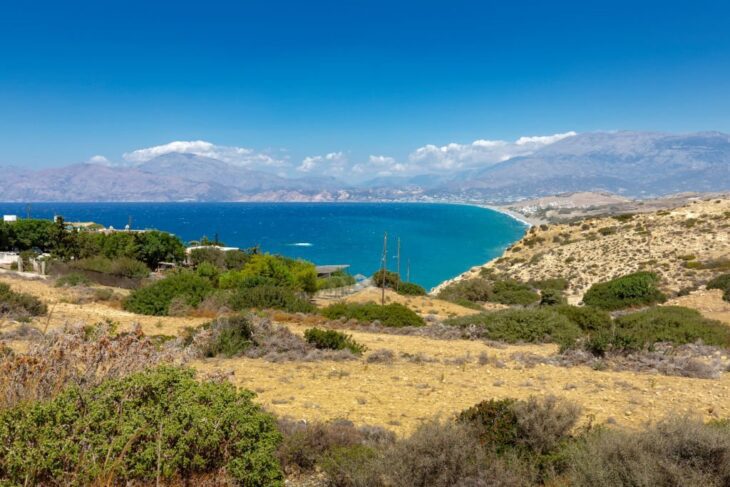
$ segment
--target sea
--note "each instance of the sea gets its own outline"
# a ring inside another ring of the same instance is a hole
[[[387,269],[398,270],[398,248],[400,244],[400,272],[403,279],[407,278],[429,289],[475,266],[497,257],[511,244],[521,238],[527,228],[525,224],[500,212],[477,206],[454,204],[420,203],[209,203],[187,202],[180,203],[0,203],[0,214],[15,214],[19,217],[50,218],[60,214],[68,221],[90,221],[120,229],[131,223],[133,229],[157,229],[177,234],[185,243],[206,236],[211,239],[217,238],[226,245],[244,248],[258,246],[264,251],[308,260],[318,265],[347,264],[351,274],[369,276],[380,268],[385,237],[387,233]]]

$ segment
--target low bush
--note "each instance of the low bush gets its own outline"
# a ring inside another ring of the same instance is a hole
[[[331,305],[321,310],[322,315],[330,319],[336,319],[340,318],[351,319],[364,322],[370,322],[379,321],[383,326],[390,327],[421,326],[425,324],[424,320],[417,314],[405,306],[398,303],[393,303],[385,305],[380,305],[373,303],[348,303],[340,302]]]
[[[483,447],[498,453],[514,448],[526,450],[531,454],[544,455],[556,449],[561,442],[567,438],[580,416],[580,408],[572,403],[550,395],[543,398],[532,396],[523,402],[510,399],[484,401],[460,413],[456,420],[472,426]]]
[[[319,349],[340,350],[349,350],[356,355],[360,355],[367,350],[367,347],[353,340],[351,336],[335,330],[325,330],[317,328],[306,329],[304,334],[305,340]]]
[[[96,256],[74,261],[70,264],[73,268],[118,276],[132,278],[143,278],[149,276],[150,270],[145,263],[135,259],[127,257],[108,258],[103,256]]]
[[[234,386],[226,382],[197,382],[191,369],[162,367],[106,381],[88,391],[72,386],[48,402],[27,403],[0,413],[0,479],[11,484],[122,484],[135,480],[150,483],[205,474],[215,474],[223,470],[240,485],[283,485],[283,475],[275,455],[281,437],[272,418],[252,402],[254,394],[247,391],[237,392]]]
[[[723,299],[726,301],[730,301],[730,273],[726,274],[723,274],[716,277],[709,281],[707,285],[707,289],[719,289],[723,291]]]
[[[47,310],[47,305],[34,296],[26,293],[13,291],[10,286],[4,283],[0,283],[0,317],[19,320],[24,320],[34,316],[40,316],[46,314]]]
[[[540,295],[534,291],[529,285],[512,280],[503,280],[492,283],[492,293],[488,301],[509,305],[528,305],[540,301]]]
[[[662,423],[641,432],[633,432],[602,428],[596,430],[575,442],[567,449],[566,460],[568,470],[564,480],[566,484],[582,487],[645,486],[697,486],[718,487],[730,485],[730,428],[720,425],[704,424],[700,421],[686,418],[676,418]]]
[[[391,432],[378,427],[367,426],[357,427],[350,421],[342,419],[325,422],[303,422],[280,419],[278,425],[284,439],[277,454],[286,472],[292,473],[313,471],[323,458],[334,450],[352,447],[381,447],[395,442],[395,435]]]
[[[257,286],[259,287],[241,288],[233,291],[229,301],[230,308],[236,311],[241,311],[251,309],[277,309],[292,312],[302,312],[306,313],[315,311],[316,307],[307,300],[299,296],[291,289],[282,287],[266,286]]]
[[[115,378],[150,367],[181,361],[179,350],[169,347],[160,347],[151,339],[145,336],[139,328],[130,333],[117,333],[117,324],[109,322],[88,326],[67,326],[61,329],[55,329],[42,336],[24,353],[0,357],[0,410],[24,402],[50,399],[67,385],[73,384],[85,388],[95,386],[106,379]]]
[[[125,310],[140,314],[163,316],[169,314],[170,305],[174,298],[179,298],[185,304],[194,308],[208,295],[214,290],[210,280],[188,271],[179,271],[171,274],[160,280],[133,291],[125,300],[123,304]]]
[[[474,303],[490,301],[492,291],[490,282],[482,278],[462,280],[450,284],[442,289],[439,293],[437,298],[457,303],[465,301]]]
[[[511,343],[527,342],[532,343],[547,343],[551,342],[560,344],[562,349],[571,347],[582,334],[581,329],[574,323],[564,316],[554,311],[550,308],[538,308],[536,309],[509,309],[449,319],[444,322],[448,325],[463,327],[475,327],[478,331],[479,336],[493,340]]]
[[[372,283],[377,287],[381,287],[384,285],[388,288],[394,288],[401,282],[399,275],[395,272],[384,270],[379,270],[373,274],[372,279]]]
[[[71,273],[57,279],[55,283],[55,287],[64,287],[85,286],[90,284],[90,280],[82,274],[78,273]]]
[[[612,322],[611,317],[608,312],[600,309],[588,306],[575,306],[565,304],[554,306],[549,309],[564,316],[577,325],[583,332],[594,333],[610,330]]]
[[[636,306],[649,305],[664,302],[666,298],[657,287],[659,279],[656,274],[649,272],[638,272],[591,286],[584,296],[583,301],[586,305],[593,306],[610,311]]]
[[[396,287],[396,292],[401,295],[410,296],[423,296],[427,294],[426,290],[421,286],[417,284],[408,282],[402,282]]]
[[[246,316],[239,315],[219,319],[209,325],[213,332],[213,337],[207,344],[204,354],[208,357],[214,357],[218,356],[231,357],[243,354],[253,343],[253,327],[250,321]]]
[[[551,306],[562,305],[567,303],[566,299],[561,291],[553,289],[546,289],[541,291],[540,298],[540,306]]]
[[[730,347],[730,328],[720,322],[703,317],[697,310],[674,306],[661,306],[626,315],[616,318],[614,335],[611,340],[614,349],[637,350],[648,348],[659,342],[668,342],[677,345],[697,342],[701,340],[704,344]]]

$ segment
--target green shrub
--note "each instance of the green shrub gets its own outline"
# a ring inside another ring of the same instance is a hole
[[[709,281],[707,285],[707,289],[719,289],[723,291],[723,299],[726,301],[730,301],[730,273],[728,274],[723,274],[716,277]]]
[[[232,309],[236,311],[241,311],[251,309],[278,309],[290,312],[302,312],[306,313],[315,311],[316,307],[307,300],[300,297],[292,290],[287,288],[268,286],[258,286],[260,287],[243,288],[233,291],[229,300],[229,304]]]
[[[13,291],[10,286],[4,283],[0,283],[0,317],[8,317],[12,319],[25,319],[32,316],[40,316],[46,314],[48,306],[34,296],[29,294]]]
[[[397,303],[393,303],[385,305],[380,305],[373,303],[348,303],[340,302],[331,305],[321,310],[321,314],[330,319],[346,318],[364,322],[373,322],[377,320],[384,326],[391,327],[420,326],[424,325],[424,321],[418,314],[401,304]]]
[[[554,311],[550,308],[538,308],[534,309],[509,309],[449,319],[445,321],[445,324],[454,326],[467,327],[472,325],[478,327],[481,335],[488,339],[510,343],[528,342],[533,343],[545,343],[552,342],[560,344],[562,348],[571,347],[582,334],[580,328],[564,316]]]
[[[648,272],[638,272],[591,286],[584,296],[583,301],[586,305],[593,306],[610,311],[636,306],[647,305],[665,301],[665,297],[657,287],[659,279],[656,274]]]
[[[188,479],[197,474],[215,474],[222,468],[242,486],[283,485],[283,475],[274,453],[281,439],[273,419],[252,402],[254,394],[247,391],[237,392],[234,386],[226,382],[197,382],[191,369],[160,367],[119,379],[109,380],[87,391],[72,386],[50,401],[27,403],[0,413],[0,480],[12,485],[123,484],[135,480],[152,484],[156,480]]]
[[[553,289],[546,289],[541,292],[540,297],[540,306],[553,306],[566,304],[566,299],[561,291]]]
[[[319,349],[342,350],[349,350],[356,355],[361,355],[368,348],[354,341],[350,335],[334,330],[325,330],[317,328],[306,329],[304,336],[306,341]]]
[[[402,282],[398,285],[396,290],[398,294],[408,296],[423,296],[427,294],[426,290],[421,286],[417,284],[408,282]]]
[[[492,286],[492,294],[489,301],[510,305],[527,305],[540,301],[540,295],[533,291],[530,286],[513,280],[495,281]]]
[[[61,277],[56,280],[55,285],[57,287],[64,287],[85,286],[90,284],[90,280],[85,276],[79,273],[75,272]]]
[[[131,278],[143,278],[149,276],[150,270],[145,263],[128,257],[117,257],[112,259],[102,256],[96,256],[78,260],[72,262],[71,266],[78,269]]]
[[[480,278],[475,279],[461,280],[450,284],[443,288],[438,294],[437,298],[457,303],[465,301],[474,303],[490,301],[492,293],[491,283],[488,280]]]
[[[313,294],[317,289],[317,280],[315,266],[309,262],[282,257],[269,254],[256,254],[250,256],[244,266],[239,270],[231,270],[220,275],[219,286],[224,289],[229,289],[252,286],[245,284],[254,278],[271,286],[290,288],[294,290]]]
[[[504,399],[500,400],[490,399],[479,403],[463,411],[457,416],[457,420],[473,427],[482,445],[495,451],[500,452],[507,448],[516,446],[518,435],[518,429],[517,416],[513,407],[516,402],[514,399]]]
[[[162,279],[132,292],[124,301],[124,309],[139,314],[163,316],[169,313],[170,304],[175,298],[191,307],[195,307],[208,295],[213,291],[213,287],[209,280],[187,270],[173,273]]]
[[[356,444],[358,445],[334,447],[327,451],[320,460],[320,467],[327,477],[329,485],[338,487],[359,486],[367,486],[372,485],[378,481],[374,472],[373,466],[378,460],[380,456],[378,450],[370,446]]]
[[[677,345],[696,342],[700,340],[707,345],[730,346],[730,328],[720,322],[703,317],[698,311],[691,309],[675,306],[661,306],[622,316],[615,319],[615,336],[612,341],[614,348],[633,350],[649,347],[658,342],[670,342]]]
[[[601,332],[611,329],[611,317],[606,311],[588,306],[581,307],[564,304],[565,305],[554,306],[549,309],[564,316],[577,325],[582,331],[590,333]]]
[[[730,429],[687,418],[675,418],[639,432],[604,428],[597,429],[574,442],[566,451],[566,463],[568,471],[563,480],[564,484],[579,487],[644,486],[699,486],[718,487],[730,485]]]
[[[512,448],[524,449],[533,454],[544,455],[556,449],[561,441],[567,438],[580,416],[580,408],[573,403],[550,396],[539,398],[532,396],[523,402],[510,399],[484,401],[460,413],[457,420],[473,427],[482,445],[494,451],[500,453]]]
[[[218,356],[231,357],[240,355],[249,347],[253,344],[253,328],[251,323],[246,316],[239,315],[224,318],[220,318],[207,326],[213,328],[214,335],[212,340],[207,344],[207,348],[204,352],[207,357],[214,357]]]
[[[374,273],[372,277],[372,283],[377,287],[382,287],[384,282],[386,288],[394,288],[401,282],[398,274],[397,273],[381,269]]]

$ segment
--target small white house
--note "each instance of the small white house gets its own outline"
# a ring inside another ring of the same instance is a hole
[[[3,222],[9,223],[13,222],[17,222],[17,215],[3,215]]]

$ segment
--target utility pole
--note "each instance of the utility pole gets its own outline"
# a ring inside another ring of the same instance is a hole
[[[397,271],[398,281],[396,281],[396,292],[398,291],[400,278],[401,277],[400,268],[401,259],[400,248],[401,244],[400,239],[400,237],[398,237],[397,244]]]
[[[27,204],[26,205],[26,219],[30,219],[31,217],[31,206],[33,206],[29,203]]]
[[[387,259],[387,232],[385,232],[384,235],[383,251],[381,261],[381,305],[385,305],[385,289],[386,281]]]

